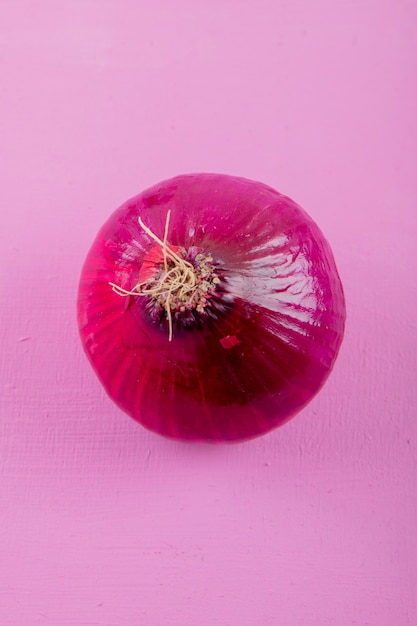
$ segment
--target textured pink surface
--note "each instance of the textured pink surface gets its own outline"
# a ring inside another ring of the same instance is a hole
[[[107,0],[69,2],[2,0],[0,10],[2,92],[0,100],[1,312],[0,395],[0,622],[2,626],[346,626],[415,626],[417,610],[416,410],[416,162],[417,126],[415,112],[416,5],[415,1],[283,1],[143,2]],[[325,389],[294,421],[263,438],[237,446],[216,447],[175,444],[144,430],[119,411],[104,395],[82,352],[75,323],[75,298],[81,264],[97,229],[119,203],[159,180],[187,171],[221,171],[264,181],[294,198],[312,215],[332,244],[346,292],[349,316],[345,341],[336,367]]]

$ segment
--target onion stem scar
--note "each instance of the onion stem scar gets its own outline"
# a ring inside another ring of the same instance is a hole
[[[120,296],[135,296],[150,297],[157,301],[165,310],[168,323],[169,341],[173,339],[173,325],[172,312],[183,312],[187,309],[196,309],[199,313],[203,312],[210,293],[220,281],[215,274],[211,263],[213,259],[210,255],[198,255],[196,265],[185,259],[168,245],[168,238],[171,210],[168,210],[165,222],[163,241],[147,226],[143,222],[139,215],[138,220],[139,225],[146,234],[162,248],[163,268],[156,261],[154,275],[145,281],[137,283],[130,291],[112,282],[108,282],[115,293]]]

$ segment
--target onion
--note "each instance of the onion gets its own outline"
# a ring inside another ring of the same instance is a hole
[[[87,256],[81,275],[78,299],[78,324],[83,347],[105,390],[121,409],[147,428],[162,435],[183,440],[240,441],[264,434],[294,416],[318,393],[332,369],[342,341],[345,321],[345,304],[343,290],[330,247],[314,221],[290,199],[262,183],[219,174],[189,174],[165,181],[132,198],[113,213],[99,232]]]

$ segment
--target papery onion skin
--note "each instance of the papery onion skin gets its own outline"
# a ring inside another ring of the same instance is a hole
[[[147,428],[164,436],[184,440],[217,441],[241,441],[261,435],[286,422],[304,407],[320,390],[334,365],[343,337],[346,311],[342,286],[330,247],[317,225],[295,202],[264,184],[245,179],[219,174],[187,174],[162,182],[129,200],[113,213],[99,232],[87,256],[81,275],[77,305],[80,336],[87,355],[97,375],[110,397],[128,414]],[[203,317],[191,328],[173,327],[173,338],[169,342],[167,322],[154,323],[147,313],[146,298],[134,296],[123,297],[111,290],[110,282],[130,291],[136,283],[145,257],[156,243],[139,226],[138,217],[159,237],[163,237],[168,209],[171,214],[168,239],[170,245],[188,248],[196,246],[212,256],[222,277],[222,290],[209,317]]]

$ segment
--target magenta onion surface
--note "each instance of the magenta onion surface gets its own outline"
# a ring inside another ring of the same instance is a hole
[[[261,435],[289,420],[312,399],[326,381],[336,359],[344,332],[345,306],[343,291],[330,247],[316,224],[296,203],[266,185],[246,179],[216,174],[184,174],[156,185],[121,205],[101,228],[86,258],[80,281],[78,301],[78,322],[83,347],[101,383],[118,406],[147,428],[166,436],[185,440],[238,441]]]

